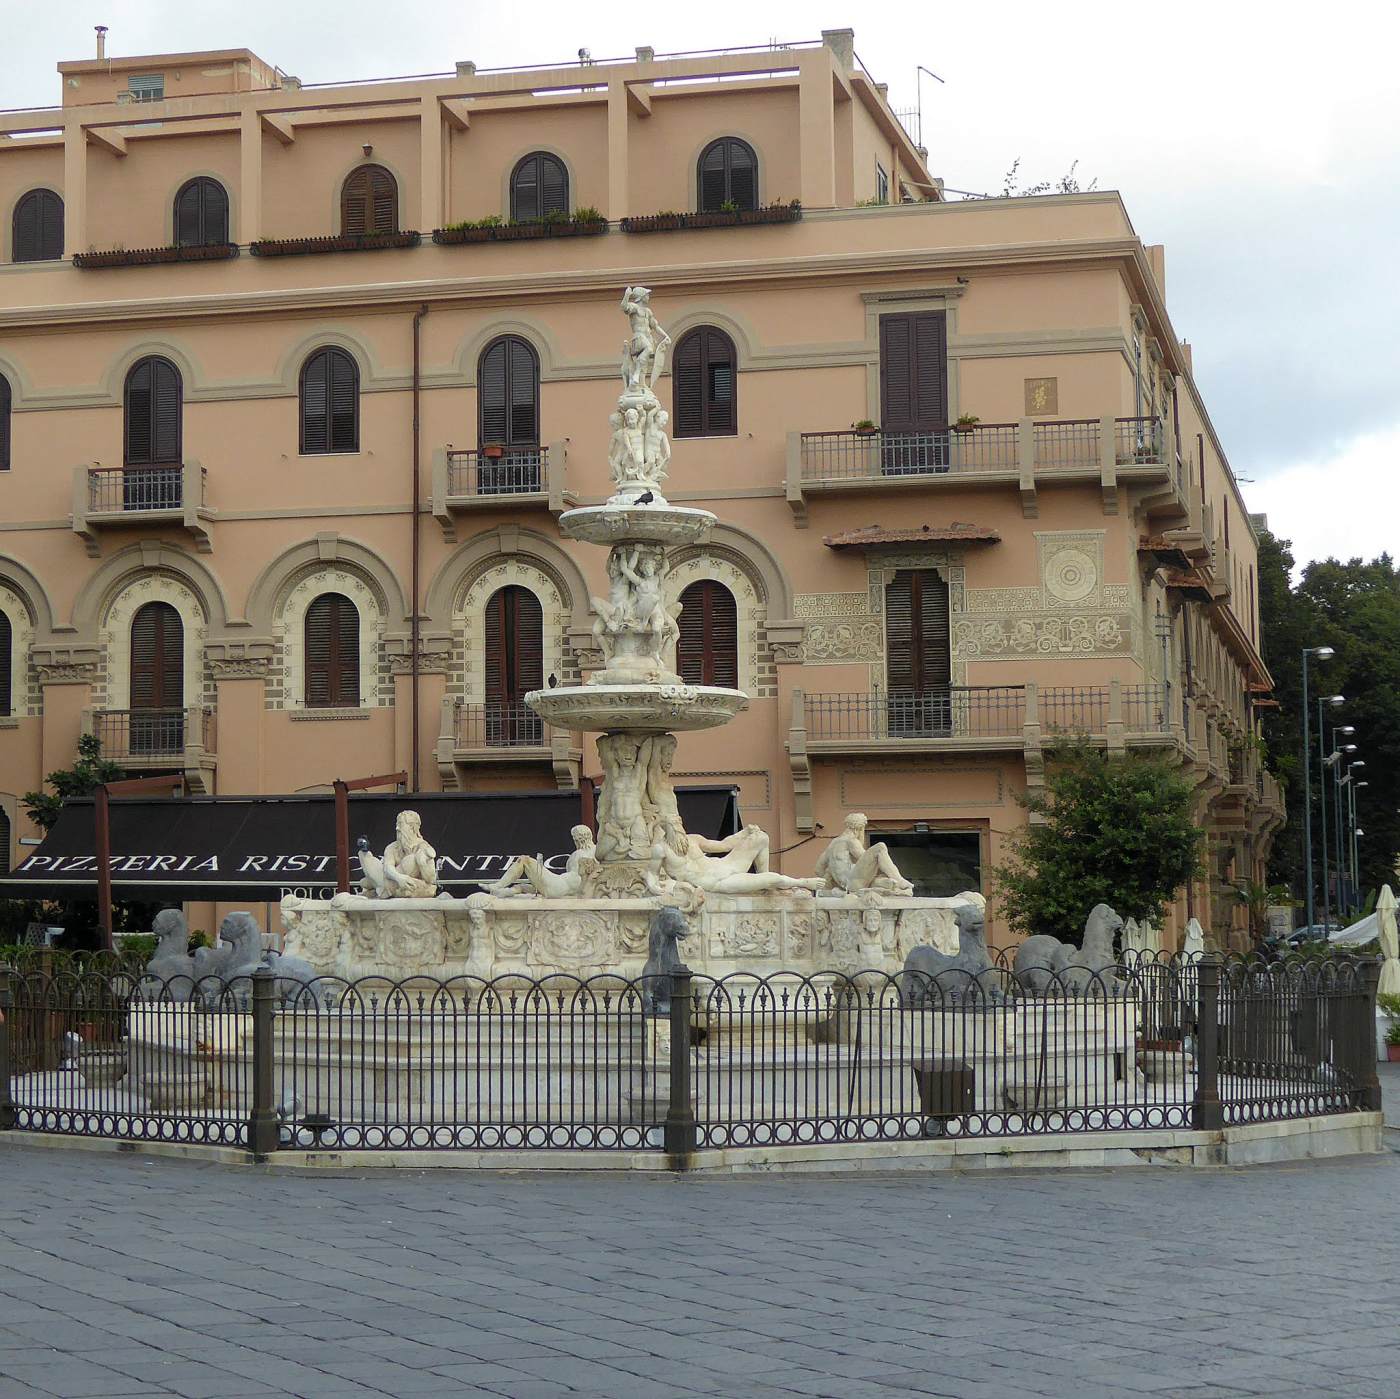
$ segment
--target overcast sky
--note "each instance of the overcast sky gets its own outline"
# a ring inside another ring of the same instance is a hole
[[[1167,245],[1168,303],[1178,335],[1193,343],[1196,376],[1251,508],[1267,512],[1275,532],[1293,539],[1299,558],[1392,552],[1391,528],[1400,494],[1400,94],[1396,55],[1400,13],[1388,0],[1337,0],[1327,7],[1253,0],[1188,0],[1169,6],[1084,3],[846,4],[816,10],[808,3],[710,1],[700,7],[592,5],[547,0],[500,6],[425,0],[401,8],[355,0],[250,0],[218,5],[184,0],[69,1],[31,8],[5,35],[2,106],[40,105],[58,100],[57,61],[92,56],[94,23],[108,23],[110,53],[131,54],[244,45],[307,82],[440,71],[462,58],[487,66],[568,59],[583,45],[601,59],[650,43],[658,52],[814,38],[822,27],[855,26],[857,51],[900,109],[916,105],[915,66],[923,63],[946,81],[922,80],[923,129],[933,171],[955,188],[995,191],[1018,156],[1023,184],[1058,179],[1076,159],[1081,180],[1121,190],[1140,237]]]

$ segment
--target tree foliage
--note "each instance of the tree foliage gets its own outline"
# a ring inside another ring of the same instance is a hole
[[[1191,816],[1192,786],[1178,770],[1162,759],[1133,755],[1108,755],[1084,743],[1054,748],[1048,756],[1044,791],[1031,792],[1023,801],[1032,821],[1012,838],[1009,858],[993,874],[1003,911],[1013,927],[1027,933],[1047,933],[1078,944],[1089,911],[1099,902],[1110,904],[1121,916],[1160,921],[1165,906],[1199,869],[1204,838]]]
[[[1358,824],[1365,833],[1360,845],[1360,884],[1363,891],[1394,880],[1395,855],[1400,848],[1400,818],[1393,795],[1400,770],[1400,572],[1387,553],[1372,561],[1329,559],[1309,564],[1294,583],[1294,561],[1289,543],[1265,532],[1260,536],[1259,593],[1264,658],[1275,681],[1280,708],[1266,717],[1264,725],[1270,767],[1286,783],[1289,820],[1271,854],[1270,876],[1304,896],[1301,652],[1306,647],[1329,645],[1337,652],[1331,661],[1309,665],[1312,740],[1311,769],[1314,810],[1314,861],[1320,883],[1319,773],[1316,696],[1339,692],[1348,698],[1345,706],[1324,711],[1325,737],[1330,743],[1332,726],[1352,725],[1364,768],[1355,775],[1368,784],[1357,789]],[[1333,791],[1329,777],[1327,800],[1331,820]]]
[[[77,748],[77,760],[72,768],[57,770],[48,774],[45,780],[54,792],[27,791],[22,798],[30,818],[47,833],[56,824],[65,799],[91,795],[98,785],[120,780],[124,774],[120,766],[102,757],[100,738],[90,734],[79,737]]]

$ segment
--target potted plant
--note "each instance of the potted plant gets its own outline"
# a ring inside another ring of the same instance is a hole
[[[953,425],[953,430],[962,433],[970,433],[981,420],[978,416],[970,414],[963,414],[958,417]]]
[[[1377,998],[1377,1008],[1387,1018],[1387,1027],[1384,1034],[1384,1041],[1386,1049],[1386,1059],[1390,1062],[1400,1062],[1400,994],[1392,993],[1382,993]]]
[[[877,426],[871,419],[864,418],[852,424],[852,429],[857,435],[868,436],[874,435],[878,430]]]
[[[504,455],[505,449],[504,444],[496,443],[488,443],[482,445],[481,453],[484,457],[495,460],[500,458]]]

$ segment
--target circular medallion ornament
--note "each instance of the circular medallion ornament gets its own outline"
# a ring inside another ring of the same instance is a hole
[[[1071,548],[1056,553],[1048,563],[1045,582],[1046,587],[1053,597],[1063,602],[1080,602],[1094,592],[1098,582],[1096,562],[1082,550]]]

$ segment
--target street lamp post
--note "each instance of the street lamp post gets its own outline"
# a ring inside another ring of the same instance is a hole
[[[1345,755],[1354,754],[1358,747],[1353,743],[1338,741],[1356,734],[1353,725],[1332,726],[1332,754],[1331,775],[1333,784],[1334,810],[1332,836],[1336,853],[1336,867],[1339,886],[1342,881],[1342,836],[1341,813],[1341,768]],[[1327,821],[1324,811],[1323,828],[1324,841],[1328,839]],[[1326,774],[1324,772],[1322,784],[1324,802],[1325,796]],[[1342,901],[1338,898],[1339,908]]]
[[[1357,824],[1359,798],[1357,794],[1361,788],[1370,785],[1365,781],[1357,781],[1352,784],[1351,818],[1352,832],[1352,880],[1359,902],[1360,896],[1359,873],[1359,840],[1364,834]]]
[[[1358,759],[1349,763],[1337,793],[1338,809],[1338,853],[1339,867],[1347,871],[1343,878],[1350,880],[1355,888],[1351,833],[1354,822],[1353,796],[1357,781],[1354,777],[1354,770],[1366,767],[1365,760]]]
[[[1314,896],[1312,847],[1311,780],[1310,774],[1311,752],[1310,717],[1310,703],[1308,689],[1308,668],[1310,656],[1315,656],[1320,662],[1328,660],[1335,654],[1332,647],[1302,648],[1302,703],[1304,727],[1303,741],[1304,761],[1305,854],[1306,902],[1309,928],[1313,927],[1315,911]]]
[[[1331,911],[1331,873],[1329,869],[1328,828],[1326,785],[1329,768],[1335,769],[1342,757],[1335,744],[1336,728],[1334,732],[1332,751],[1328,753],[1325,738],[1326,728],[1323,718],[1324,707],[1339,707],[1346,702],[1343,695],[1318,696],[1317,702],[1318,716],[1320,825],[1322,838],[1322,880],[1323,928],[1330,931]]]

